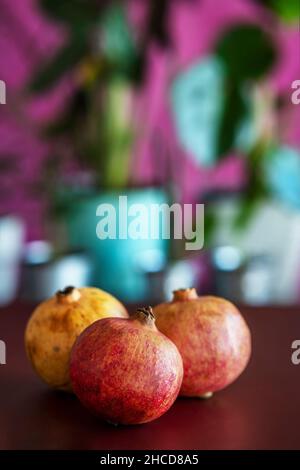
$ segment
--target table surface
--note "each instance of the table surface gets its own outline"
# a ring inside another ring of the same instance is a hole
[[[31,310],[27,305],[17,304],[0,310],[0,338],[7,343],[7,365],[0,365],[0,449],[103,449],[107,450],[156,449],[300,449],[300,367],[291,363],[291,345],[294,339],[300,339],[300,308],[243,308],[242,311],[251,329],[253,338],[253,354],[248,368],[234,384],[207,400],[180,398],[166,414],[154,422],[139,426],[113,427],[99,420],[85,410],[74,396],[49,390],[39,380],[33,372],[24,352],[23,341],[24,328]]]

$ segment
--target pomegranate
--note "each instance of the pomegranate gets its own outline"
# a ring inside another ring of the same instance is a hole
[[[184,376],[180,395],[208,398],[216,391],[222,389],[234,381],[244,370],[249,360],[251,352],[251,338],[249,328],[240,313],[234,305],[225,299],[212,296],[198,297],[196,290],[192,289],[181,289],[174,292],[174,297],[172,301],[158,305],[154,309],[158,329],[172,340],[178,348],[182,356],[184,367]]]
[[[87,328],[78,338],[71,352],[70,373],[73,389],[81,402],[95,414],[108,421],[115,424],[139,424],[148,422],[159,417],[169,409],[177,397],[182,383],[183,371],[182,359],[175,345],[165,336],[157,330],[152,309],[149,307],[140,309],[129,319],[109,318],[98,321]]]
[[[127,311],[121,303],[108,293],[96,288],[87,287],[78,289],[72,287],[68,287],[51,298],[43,302],[36,308],[28,322],[25,334],[25,346],[28,357],[40,378],[50,386],[54,388],[71,391],[69,376],[69,362],[70,352],[75,340],[84,329],[96,320],[110,316],[128,317]]]

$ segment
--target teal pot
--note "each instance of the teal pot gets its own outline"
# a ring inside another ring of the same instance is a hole
[[[162,217],[151,217],[150,210],[151,205],[168,203],[168,198],[166,192],[159,188],[150,187],[146,188],[129,189],[121,192],[113,191],[102,192],[96,195],[83,198],[77,200],[67,221],[67,227],[68,237],[71,248],[83,248],[91,255],[94,265],[93,285],[108,291],[127,302],[140,302],[150,297],[149,292],[149,272],[157,272],[164,268],[167,262],[169,241],[162,238],[162,229],[164,222]],[[144,238],[134,239],[128,236],[124,239],[120,237],[121,225],[128,227],[131,222],[137,218],[129,215],[127,210],[134,204],[143,204],[143,216],[139,211],[139,220],[143,228],[151,226],[153,230],[157,229],[158,237],[144,236]],[[115,238],[104,238],[98,234],[102,231],[105,214],[99,215],[99,205],[108,204],[110,208],[113,208],[113,212],[106,212],[106,221],[110,224],[115,222]],[[127,196],[127,206],[120,206],[120,196]]]

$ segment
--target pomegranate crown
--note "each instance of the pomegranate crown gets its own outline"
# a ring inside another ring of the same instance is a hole
[[[57,295],[68,295],[72,293],[75,288],[74,286],[68,286],[64,288],[65,289],[59,290],[57,291]]]
[[[146,318],[150,318],[151,320],[155,320],[155,316],[153,310],[151,306],[147,306],[149,307],[145,307],[139,308],[137,309],[137,313],[144,315]]]
[[[62,290],[60,290],[56,293],[56,297],[59,302],[66,303],[71,303],[76,302],[80,299],[81,295],[80,290],[72,286],[68,286]]]
[[[138,308],[134,316],[134,318],[138,320],[140,322],[145,325],[147,325],[150,327],[154,327],[155,321],[155,316],[151,306],[146,307]]]
[[[186,288],[178,289],[173,291],[173,300],[175,301],[179,301],[194,300],[198,298],[197,292],[195,288],[191,287],[193,288]]]

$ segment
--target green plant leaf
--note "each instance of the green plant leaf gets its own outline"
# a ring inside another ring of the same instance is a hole
[[[93,22],[97,21],[100,9],[99,2],[92,0],[40,0],[40,4],[42,9],[50,16],[57,20],[67,22],[72,25],[82,24],[82,22]],[[102,1],[102,3],[106,3]]]
[[[288,23],[294,23],[300,20],[300,4],[299,0],[257,0],[263,5],[270,9],[279,16],[279,18]]]
[[[228,74],[234,81],[239,82],[247,80],[259,80],[269,72],[275,61],[276,57],[275,47],[269,35],[256,25],[246,24],[238,24],[225,33],[216,46],[216,53],[224,63]]]
[[[102,47],[105,57],[111,65],[113,76],[119,75],[130,80],[138,77],[141,59],[138,52],[128,20],[126,12],[123,5],[119,4],[114,4],[109,8],[108,8],[102,19]]]
[[[280,18],[289,23],[289,22],[293,22],[300,21],[300,4],[299,0],[272,0],[271,4],[271,8],[278,14]]]
[[[61,116],[47,126],[43,133],[46,136],[50,138],[62,135],[73,134],[77,129],[79,121],[85,119],[86,114],[88,110],[87,107],[87,96],[84,90],[79,89],[73,96],[71,101],[68,106],[61,115]]]
[[[131,155],[133,139],[133,132],[130,111],[130,88],[126,81],[112,81],[106,91],[106,118],[102,128],[103,132],[102,136],[104,145],[106,149],[106,161],[104,169],[104,176],[106,184],[113,187],[118,187],[126,185],[128,177],[129,165],[129,160]]]
[[[168,22],[169,14],[171,7],[171,2],[168,0],[152,0],[149,10],[149,29],[148,34],[149,38],[153,38],[163,47],[167,47],[172,45],[172,41],[169,34],[168,27]]]
[[[60,50],[53,60],[40,71],[29,86],[30,91],[37,93],[38,92],[42,92],[50,88],[76,65],[84,56],[86,52],[86,43],[85,38],[80,35],[72,38],[71,39],[67,46]]]
[[[208,203],[205,207],[205,213],[204,230],[204,234],[205,244],[206,248],[210,247],[217,225],[217,215],[209,204]]]
[[[239,85],[233,82],[228,82],[225,91],[225,96],[223,108],[220,121],[217,142],[217,153],[219,160],[232,150],[235,144],[237,134],[241,124],[245,118],[248,110],[240,89]]]
[[[265,160],[268,156],[272,144],[270,142],[258,141],[254,146],[247,156],[247,167],[248,181],[247,186],[244,191],[242,197],[238,213],[234,222],[235,228],[240,230],[244,230],[262,201],[267,199],[270,195],[264,175],[263,168]]]

